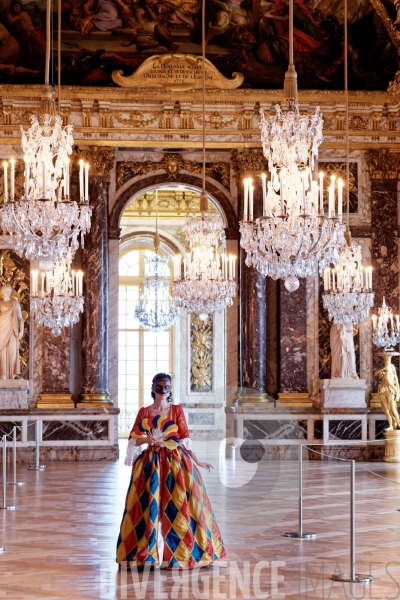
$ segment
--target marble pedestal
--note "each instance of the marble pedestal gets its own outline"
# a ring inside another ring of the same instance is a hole
[[[23,379],[5,379],[0,381],[0,409],[28,409],[28,398],[27,398],[29,382]]]
[[[400,463],[400,430],[391,430],[387,429],[384,431],[385,443],[385,454],[383,459],[385,462],[389,462]]]
[[[325,379],[320,381],[321,397],[321,407],[333,409],[338,408],[367,408],[365,396],[367,387],[363,379],[334,378],[329,380]]]

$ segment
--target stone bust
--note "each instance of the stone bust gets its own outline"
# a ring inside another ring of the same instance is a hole
[[[13,379],[15,375],[20,374],[19,339],[22,338],[24,331],[24,323],[21,308],[19,302],[11,297],[12,291],[12,286],[6,285],[0,289],[0,379]]]

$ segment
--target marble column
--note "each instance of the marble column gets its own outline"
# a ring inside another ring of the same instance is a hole
[[[241,279],[241,289],[242,317],[241,321],[242,331],[242,386],[262,392],[267,392],[267,299],[266,278],[259,273],[253,266],[248,267],[245,263],[246,253],[242,248],[240,253]],[[262,194],[261,185],[256,185],[254,191],[254,219],[262,215]]]
[[[91,147],[80,151],[78,158],[82,157],[90,163],[89,191],[90,203],[93,208],[90,233],[85,236],[85,247],[82,253],[84,276],[84,284],[85,306],[83,318],[83,374],[82,399],[78,407],[109,406],[113,404],[108,388],[108,314],[109,310],[108,299],[108,183],[109,173],[113,163],[113,149]]]
[[[274,366],[270,366],[268,361],[276,362],[276,352],[268,347],[271,339],[266,337],[268,333],[267,322],[267,280],[252,266],[248,267],[245,263],[246,253],[241,247],[240,252],[240,309],[241,317],[240,321],[241,375],[241,383],[244,388],[249,388],[258,392],[259,400],[265,400],[265,394],[269,391],[269,387],[274,388],[275,377],[271,374],[276,370]],[[261,149],[249,149],[242,151],[235,150],[232,154],[232,164],[236,173],[237,185],[239,190],[239,206],[242,206],[243,178],[252,177],[254,184],[254,218],[262,217],[262,192],[260,174],[267,171],[267,166]],[[276,342],[276,336],[271,328],[273,336]],[[254,402],[258,401],[254,393]]]
[[[373,287],[375,295],[373,312],[377,314],[378,308],[382,306],[383,297],[385,297],[386,303],[392,310],[393,314],[399,314],[399,295],[398,222],[398,191],[397,191],[400,154],[396,153],[390,153],[386,150],[369,151],[366,157],[371,183],[372,262],[373,272]],[[382,364],[380,359],[374,356],[374,370]],[[398,366],[398,360],[396,359],[392,362]],[[374,381],[374,388],[377,388],[377,381]]]
[[[37,404],[37,408],[75,408],[70,389],[70,362],[71,358],[70,347],[70,327],[61,328],[61,333],[58,337],[53,336],[49,328],[44,326],[42,336],[42,350],[43,354],[40,398]]]
[[[301,278],[298,290],[290,293],[285,289],[283,280],[279,281],[280,300],[279,303],[279,337],[280,341],[279,352],[279,388],[281,393],[303,393],[307,392],[307,310],[306,279]]]
[[[245,252],[241,249],[242,323],[242,386],[263,392],[267,392],[267,345],[266,300],[266,280],[254,268],[245,266]]]

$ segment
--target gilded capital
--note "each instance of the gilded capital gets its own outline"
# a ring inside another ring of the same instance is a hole
[[[267,164],[261,148],[259,149],[252,149],[241,151],[235,149],[232,153],[232,161],[233,167],[238,177],[240,178],[248,176],[256,176],[267,170]]]
[[[399,166],[400,154],[391,152],[387,149],[380,149],[376,150],[371,150],[367,152],[366,157],[367,164],[369,171],[370,178],[376,180],[397,179],[399,170]]]
[[[76,145],[74,155],[74,168],[77,168],[78,162],[82,159],[89,163],[89,172],[91,177],[96,177],[105,178],[109,183],[110,177],[110,172],[114,165],[114,148],[103,146],[89,146],[77,147]]]

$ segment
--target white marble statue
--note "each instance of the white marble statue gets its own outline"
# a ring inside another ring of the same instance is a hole
[[[24,323],[19,302],[11,297],[12,290],[11,286],[6,285],[0,289],[0,379],[13,379],[14,376],[20,373],[19,341],[22,337],[24,332]]]
[[[350,324],[339,324],[333,323],[330,332],[330,343],[332,359],[331,378],[337,378],[358,379],[356,368],[356,364],[353,334],[353,326]]]

